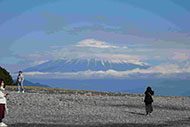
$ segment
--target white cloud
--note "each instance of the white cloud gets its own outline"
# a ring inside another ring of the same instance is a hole
[[[166,50],[165,53],[168,54],[172,55],[171,59],[178,62],[183,62],[189,60],[190,60],[190,50],[188,49],[169,49],[171,50]]]
[[[102,48],[121,48],[119,46],[111,45],[107,43],[102,41],[98,41],[93,39],[87,39],[85,40],[84,40],[80,42],[76,45],[74,46],[83,47],[87,47]],[[125,47],[126,49],[126,46]]]
[[[181,62],[188,60],[190,60],[190,55],[189,54],[181,53],[177,53],[171,58],[174,60]]]
[[[45,63],[46,62],[48,62],[48,60],[43,60],[41,61],[35,61],[30,64],[33,66],[34,66]]]
[[[181,73],[182,72],[178,65],[172,64],[163,64],[165,65],[160,65],[149,68],[150,69],[140,71],[140,73],[159,73],[164,74],[177,73]]]
[[[146,69],[141,69],[137,68],[132,70],[124,71],[106,70],[108,71],[93,71],[87,70],[89,71],[73,72],[34,72],[24,72],[25,75],[30,77],[37,78],[45,78],[50,77],[60,79],[58,78],[71,79],[95,79],[114,78],[131,78],[135,77],[138,78],[142,78],[146,77],[151,78],[156,75],[156,78],[164,78],[172,76],[176,74],[186,73],[190,73],[190,66],[181,68],[177,65],[173,64],[168,64],[170,65],[160,65]],[[177,76],[176,78],[178,78]]]
[[[25,72],[22,74],[28,75],[32,75],[30,76],[37,75],[43,75],[50,74],[50,72]]]

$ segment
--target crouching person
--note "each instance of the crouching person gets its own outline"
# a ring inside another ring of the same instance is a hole
[[[4,81],[1,81],[0,94],[0,127],[6,127],[8,126],[4,123],[2,122],[4,121],[2,121],[5,116],[6,106],[6,96],[9,94],[4,94],[3,91],[5,90],[5,86]]]
[[[145,100],[144,98],[145,105],[146,115],[151,115],[151,114],[153,111],[153,107],[152,106],[153,100],[152,95],[154,95],[154,91],[152,91],[151,87],[147,87],[146,91],[145,92]]]

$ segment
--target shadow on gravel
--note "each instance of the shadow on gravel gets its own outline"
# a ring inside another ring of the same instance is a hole
[[[136,112],[128,112],[135,115],[139,115],[144,116],[147,114]]]

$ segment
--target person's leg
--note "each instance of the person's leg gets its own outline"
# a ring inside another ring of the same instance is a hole
[[[20,91],[20,83],[18,83],[18,94]]]
[[[2,122],[2,120],[4,117],[5,108],[5,104],[0,104],[0,119],[1,121],[0,122]]]
[[[149,114],[148,109],[148,104],[145,103],[145,107],[146,115],[148,115]]]
[[[146,111],[147,115],[151,115],[152,109],[152,104],[146,104]]]
[[[24,93],[24,90],[23,83],[21,83],[22,92]]]
[[[2,122],[3,117],[4,119],[5,113],[5,104],[0,104],[0,118],[1,122],[0,120],[0,126],[4,127],[8,127],[7,126],[4,122]]]
[[[151,102],[150,107],[150,113],[154,112],[153,111],[153,107]]]

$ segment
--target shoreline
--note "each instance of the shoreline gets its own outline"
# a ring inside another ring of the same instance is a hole
[[[78,95],[95,96],[135,96],[144,97],[144,94],[140,93],[135,93],[119,92],[100,91],[86,90],[82,90],[68,89],[54,88],[44,87],[28,86],[24,86],[25,91],[30,93],[32,92],[36,92],[52,94],[74,94]],[[158,97],[173,98],[190,98],[189,96],[174,96],[158,95],[154,95],[154,97]],[[13,91],[17,91],[17,86],[7,85],[6,88],[6,90]]]

